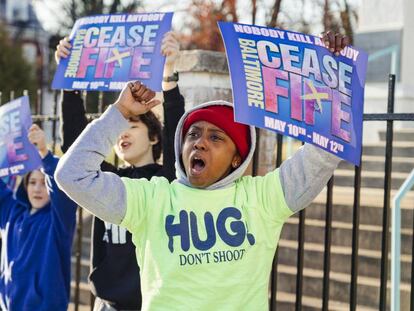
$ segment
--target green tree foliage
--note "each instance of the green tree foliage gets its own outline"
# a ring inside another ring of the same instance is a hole
[[[21,46],[19,43],[15,43],[10,38],[4,26],[0,23],[0,91],[2,94],[0,101],[0,103],[4,103],[10,100],[11,91],[14,91],[15,97],[20,97],[25,89],[32,95],[30,96],[34,96],[36,88],[36,83],[34,77],[35,70],[31,64],[27,62],[23,55]],[[34,98],[31,98],[31,103],[34,103]]]

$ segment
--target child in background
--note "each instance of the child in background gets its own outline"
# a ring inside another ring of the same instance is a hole
[[[102,171],[112,172],[122,177],[149,179],[154,176],[162,176],[171,181],[175,178],[174,135],[178,122],[184,111],[184,99],[181,95],[174,74],[175,64],[179,54],[179,43],[174,32],[168,32],[162,40],[161,52],[166,58],[163,75],[165,80],[162,84],[164,99],[163,109],[164,113],[164,128],[152,111],[128,119],[129,127],[120,134],[114,147],[117,156],[126,163],[124,167],[118,168],[106,162],[102,162],[101,167]],[[89,278],[92,292],[95,297],[94,311],[129,310],[141,310],[141,299],[139,269],[131,234],[126,229],[94,217],[93,219],[91,253],[91,271]],[[66,152],[88,123],[86,117],[82,99],[79,91],[63,91],[61,119],[63,144],[62,151]],[[59,63],[61,57],[69,57],[71,46],[66,38],[61,40],[55,53],[56,62]],[[150,90],[137,82],[132,88],[137,97],[148,96]],[[162,153],[163,165],[157,163]]]
[[[71,265],[71,250],[76,220],[76,211],[77,205],[72,201],[57,187],[53,176],[58,160],[47,148],[44,132],[36,125],[32,125],[29,131],[28,138],[37,148],[42,158],[43,168],[39,170],[35,170],[27,174],[14,197],[12,193],[0,179],[0,228],[2,243],[1,252],[0,310],[67,310],[70,295]]]
[[[143,104],[141,100],[136,101],[129,88],[125,88],[117,101],[98,119],[91,123],[65,155],[56,173],[58,183],[70,197],[99,217],[127,228],[132,234],[141,271],[143,301],[142,310],[268,310],[268,282],[273,258],[283,224],[289,216],[309,205],[326,184],[340,160],[334,156],[307,143],[280,167],[264,176],[242,176],[253,155],[255,147],[255,132],[254,127],[236,123],[233,119],[233,109],[230,103],[218,101],[203,104],[187,112],[179,122],[175,138],[175,146],[177,179],[171,183],[164,178],[155,177],[150,180],[133,180],[100,171],[100,164],[121,132],[128,126],[127,119],[144,113],[159,103],[156,99]],[[329,39],[329,47],[337,51],[344,47],[344,38]]]

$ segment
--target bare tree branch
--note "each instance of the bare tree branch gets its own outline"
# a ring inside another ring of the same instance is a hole
[[[349,5],[347,0],[344,0],[345,4],[345,9],[339,13],[341,17],[343,27],[346,35],[348,36],[350,40],[350,44],[353,44],[354,38],[354,31],[353,26],[351,20],[351,15],[356,15],[356,12],[352,10],[351,9]]]
[[[125,5],[119,0],[106,1],[102,0],[59,0],[60,8],[63,13],[64,17],[60,19],[60,26],[58,32],[61,34],[67,34],[70,30],[77,19],[81,17],[92,15],[105,14],[112,14],[124,12],[132,12],[142,5],[142,1],[133,1]]]
[[[278,26],[278,16],[280,12],[280,9],[282,0],[275,0],[274,7],[273,5],[272,15],[270,20],[268,24],[267,25],[274,28]]]
[[[252,24],[255,24],[256,22],[257,6],[257,0],[252,0]]]
[[[325,0],[324,4],[324,8],[323,21],[324,31],[328,31],[326,30],[330,29],[331,19],[330,21],[331,17],[329,11],[329,0]]]

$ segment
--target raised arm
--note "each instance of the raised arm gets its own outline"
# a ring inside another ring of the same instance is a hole
[[[36,146],[42,159],[42,164],[43,168],[41,170],[43,174],[45,174],[46,185],[50,198],[52,215],[57,229],[66,233],[72,232],[76,222],[75,216],[77,205],[65,195],[65,193],[58,188],[54,178],[54,173],[59,160],[56,156],[55,158],[52,153],[48,150],[44,131],[40,127],[33,123],[29,130],[28,137],[31,143]]]
[[[77,138],[84,129],[88,123],[85,113],[83,102],[81,95],[79,91],[68,91],[64,90],[62,96],[62,106],[60,118],[61,124],[61,133],[62,141],[61,150],[65,153]]]
[[[87,117],[86,119],[84,104],[80,92],[76,90],[65,90],[62,92],[61,103],[62,108],[60,117],[62,144],[61,146],[62,152],[66,152],[87,125]],[[55,60],[58,65],[61,58],[66,58],[70,55],[71,45],[67,36],[59,41],[55,53]]]
[[[179,43],[176,34],[173,32],[168,32],[164,37],[162,43],[161,51],[164,56],[166,56],[166,61],[164,66],[162,87],[164,95],[164,101],[163,105],[164,111],[163,144],[163,164],[164,176],[171,181],[175,178],[175,164],[174,141],[175,131],[179,120],[184,113],[184,97],[180,94],[177,81],[169,81],[174,79],[175,66],[179,53]]]
[[[53,218],[53,222],[58,232],[62,232],[65,234],[72,234],[76,223],[76,214],[77,204],[68,197],[63,191],[59,189],[54,178],[54,175],[59,159],[50,152],[42,159],[43,167],[41,171],[45,174],[46,179],[46,183],[51,202],[51,210]]]
[[[16,200],[13,196],[12,192],[3,181],[0,177],[0,227],[3,228],[6,223],[7,223],[10,210],[16,205]]]
[[[314,146],[309,144],[305,144],[290,158],[284,161],[280,168],[280,177],[285,199],[290,209],[295,212],[299,211],[308,206],[323,189],[341,160],[335,156]]]
[[[101,117],[89,124],[79,137],[62,158],[58,165],[55,175],[57,183],[75,202],[103,220],[120,225],[126,211],[126,194],[125,187],[120,177],[112,173],[101,171],[100,165],[115,143],[120,133],[129,127],[127,120],[131,117],[144,113],[161,102],[152,99],[155,93],[149,90],[143,93],[143,100],[139,102],[135,101],[132,94],[139,88],[139,81],[135,85],[131,83],[125,86],[115,104],[109,107]]]
[[[280,169],[280,178],[286,201],[290,209],[295,212],[299,211],[309,205],[325,186],[332,175],[335,169],[341,160],[335,156],[321,149],[309,144],[306,144],[297,151],[293,157],[283,162]],[[323,40],[326,47],[335,55],[339,55],[340,51],[349,43],[349,37],[329,31],[323,34]]]
[[[61,132],[62,142],[61,149],[63,153],[66,153],[69,148],[85,128],[88,123],[84,106],[84,103],[79,90],[65,90],[62,92],[61,113],[60,117],[61,127]],[[70,53],[71,45],[67,37],[60,40],[55,52],[55,59],[57,64],[59,64],[61,58],[67,58]],[[101,165],[102,170],[105,171],[116,172],[117,168],[113,165],[104,161]]]
[[[7,186],[5,182],[0,178],[0,205],[2,208],[4,203],[11,195],[12,197],[12,192]]]

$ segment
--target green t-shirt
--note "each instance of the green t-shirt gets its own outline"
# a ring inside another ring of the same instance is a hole
[[[127,194],[127,211],[121,225],[130,231],[136,248],[138,263],[141,269],[141,287],[143,299],[142,310],[268,310],[268,285],[272,262],[283,223],[292,213],[286,204],[279,178],[279,173],[277,169],[263,177],[241,177],[231,187],[215,190],[202,190],[186,186],[177,182],[169,183],[165,178],[155,177],[149,182],[144,179],[133,179],[123,178]]]

